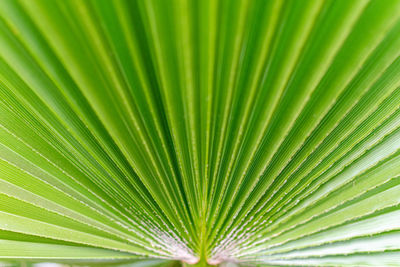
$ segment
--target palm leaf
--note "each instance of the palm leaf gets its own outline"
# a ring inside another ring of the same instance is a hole
[[[181,261],[185,264],[332,266],[400,265],[400,0],[270,0],[208,0],[200,1],[178,0],[2,0],[0,4],[0,260],[7,266],[39,262],[57,262],[65,264],[139,266],[175,266]]]

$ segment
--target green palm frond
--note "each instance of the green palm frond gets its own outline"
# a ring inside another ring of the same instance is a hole
[[[0,262],[0,266],[54,262],[71,265],[130,266],[178,266],[182,264],[266,266],[288,265],[301,266],[400,266],[400,0],[18,0],[0,0]]]

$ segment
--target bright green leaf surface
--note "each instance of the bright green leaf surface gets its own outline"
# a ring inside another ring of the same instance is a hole
[[[172,266],[189,264],[233,266],[242,265],[277,266],[400,266],[400,1],[396,0],[112,0],[1,0],[0,5],[0,261],[0,266],[37,265],[46,262],[95,266]]]

